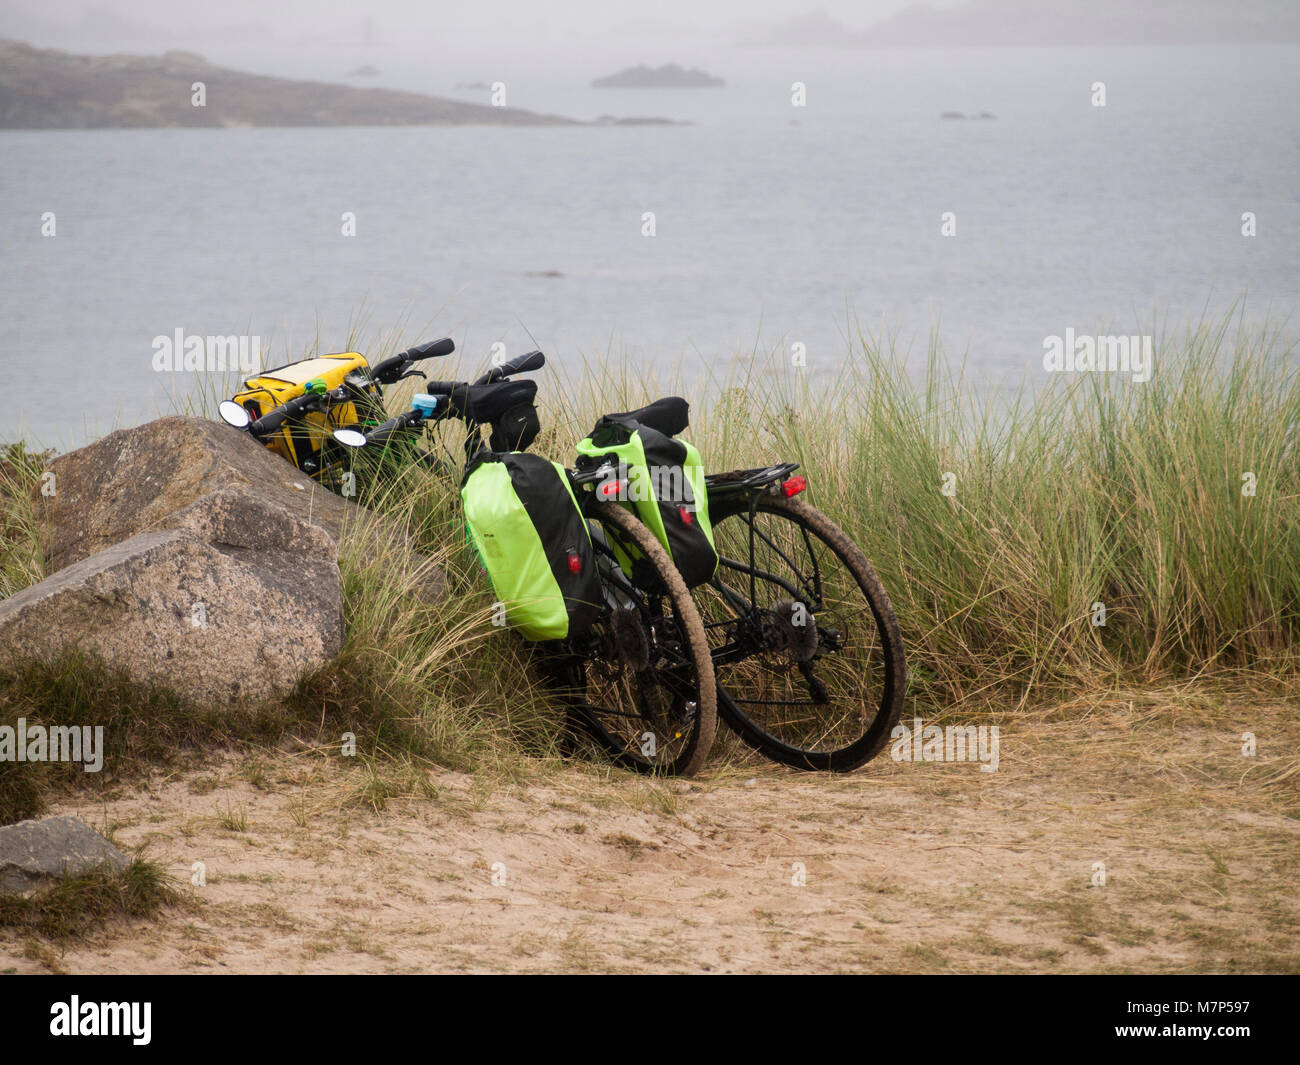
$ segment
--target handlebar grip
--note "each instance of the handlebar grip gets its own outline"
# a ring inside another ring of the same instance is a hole
[[[419,411],[408,411],[391,418],[375,427],[367,429],[365,433],[367,447],[386,445],[395,435],[410,428],[415,424],[420,424],[423,419]]]
[[[316,402],[318,398],[315,394],[304,394],[289,401],[249,424],[248,429],[256,438],[267,436],[279,429],[285,421],[310,409]]]
[[[393,418],[374,427],[368,428],[365,433],[367,447],[382,446],[388,442],[400,426],[399,418]]]
[[[516,357],[506,362],[499,367],[495,367],[474,382],[477,385],[492,383],[503,379],[517,373],[533,371],[545,365],[545,355],[540,351],[534,351]]]
[[[442,338],[442,339],[415,346],[409,349],[403,354],[408,361],[416,361],[448,355],[455,351],[454,341],[450,338]]]

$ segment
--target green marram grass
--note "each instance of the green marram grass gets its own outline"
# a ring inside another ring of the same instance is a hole
[[[892,598],[905,636],[912,706],[932,714],[971,700],[1002,708],[1063,698],[1104,687],[1243,670],[1295,680],[1300,657],[1300,365],[1278,336],[1225,320],[1156,338],[1154,375],[1142,385],[1121,374],[1035,375],[1020,391],[978,390],[932,346],[926,368],[914,375],[894,347],[857,337],[835,375],[813,375],[790,367],[785,354],[753,355],[725,378],[649,380],[622,364],[591,362],[569,375],[553,364],[537,375],[543,430],[534,450],[565,462],[599,415],[678,391],[692,400],[691,438],[712,470],[797,460],[808,477],[808,499],[842,525],[876,567]],[[350,538],[340,547],[348,641],[338,661],[308,678],[282,707],[203,713],[84,663],[27,664],[0,677],[0,717],[110,724],[142,765],[165,761],[179,751],[211,743],[275,744],[290,734],[336,754],[345,730],[356,734],[364,776],[355,801],[378,807],[402,791],[420,794],[411,766],[430,763],[515,780],[558,766],[561,713],[536,686],[525,645],[492,623],[492,594],[465,541],[456,474],[407,465],[382,483],[362,482],[360,501],[387,514],[398,532],[390,545]],[[3,595],[40,578],[40,535],[31,502],[43,462],[28,450],[11,447],[0,467],[0,578]],[[43,793],[18,766],[0,767],[1,814],[39,809]],[[464,358],[439,360],[437,377],[474,377],[483,367]],[[461,430],[448,425],[435,441],[459,467]],[[393,409],[404,406],[415,386],[411,381],[389,393]],[[375,360],[401,346],[392,335],[367,353]],[[435,568],[446,575],[448,595],[429,595]],[[69,771],[60,787],[103,787]],[[193,412],[212,411],[215,392],[192,402]],[[426,556],[415,560],[402,540],[410,538]]]
[[[1163,675],[1244,669],[1295,674],[1300,649],[1300,360],[1271,333],[1240,330],[1228,319],[1156,341],[1153,379],[1137,385],[1121,374],[1036,375],[1033,388],[982,393],[951,368],[934,346],[920,379],[909,374],[899,353],[860,337],[832,386],[824,386],[784,365],[782,356],[752,361],[730,379],[691,392],[693,419],[688,435],[713,471],[785,460],[801,462],[809,484],[806,498],[841,524],[874,564],[892,598],[904,634],[913,696],[940,705],[991,693],[1020,700],[1111,680],[1151,681]],[[622,379],[611,395],[597,367],[560,401],[564,440],[584,433],[601,410],[626,409],[663,393]]]
[[[1275,332],[1228,317],[1154,337],[1154,375],[1142,384],[1118,373],[1035,374],[1016,390],[978,388],[932,344],[922,373],[909,373],[903,352],[859,335],[830,382],[790,366],[784,352],[749,356],[726,376],[686,382],[683,366],[669,379],[640,377],[628,364],[592,360],[573,373],[551,365],[537,374],[543,430],[533,449],[567,464],[598,416],[677,392],[692,400],[691,438],[711,471],[797,460],[809,480],[807,499],[843,526],[875,566],[893,600],[907,647],[911,695],[933,708],[985,697],[1022,702],[1104,684],[1153,682],[1174,675],[1243,670],[1295,675],[1300,657],[1300,360]],[[393,502],[459,556],[470,587],[481,577],[464,554],[454,478],[420,473],[418,493],[387,493],[381,508]],[[438,378],[474,377],[482,366],[439,362]],[[460,431],[446,427],[439,436],[449,458],[459,459]],[[406,406],[408,390],[389,397],[394,410]]]
[[[137,854],[120,872],[103,866],[63,877],[47,889],[30,895],[0,895],[0,928],[20,933],[33,934],[57,941],[80,939],[111,921],[153,917],[162,907],[185,905],[187,900],[177,889],[175,882],[158,863]]]

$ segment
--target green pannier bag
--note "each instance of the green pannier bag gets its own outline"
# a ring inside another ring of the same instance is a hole
[[[468,537],[505,611],[507,623],[528,640],[541,642],[582,635],[600,612],[603,597],[589,530],[562,466],[534,454],[480,451],[468,465],[461,487]]]
[[[602,416],[588,437],[577,444],[579,456],[614,458],[618,464],[618,484],[597,485],[597,496],[627,505],[663,545],[689,588],[707,582],[717,569],[718,559],[709,518],[704,468],[697,450],[687,442],[667,435],[625,413]],[[628,576],[641,587],[652,588],[659,582],[652,569],[633,545],[620,541],[611,534],[615,553]]]

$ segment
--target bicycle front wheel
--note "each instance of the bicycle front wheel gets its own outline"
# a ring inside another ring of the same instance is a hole
[[[868,560],[843,531],[820,512],[799,500],[762,494],[751,511],[751,496],[740,493],[709,501],[715,540],[722,561],[711,581],[695,589],[696,600],[710,638],[719,688],[719,713],[746,743],[777,762],[803,770],[850,771],[867,762],[883,748],[900,716],[905,686],[905,665],[901,636],[890,600]]]

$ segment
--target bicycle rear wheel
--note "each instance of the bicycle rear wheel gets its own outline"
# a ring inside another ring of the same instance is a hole
[[[646,556],[663,584],[658,590],[637,589],[620,579],[619,607],[603,616],[570,652],[549,664],[553,679],[565,692],[570,709],[570,729],[589,738],[619,765],[641,773],[693,775],[704,765],[716,735],[717,689],[707,636],[691,595],[664,549],[645,526],[615,504],[591,504],[588,516],[634,545]],[[611,553],[603,558],[606,565],[618,567]]]
[[[718,712],[745,742],[777,762],[803,770],[850,771],[871,760],[885,744],[901,713],[905,684],[905,665],[901,636],[889,597],[867,559],[842,530],[821,513],[801,501],[763,493],[752,511],[748,492],[709,500],[715,540],[722,561],[712,581],[695,589],[695,598],[710,638],[719,689]]]

